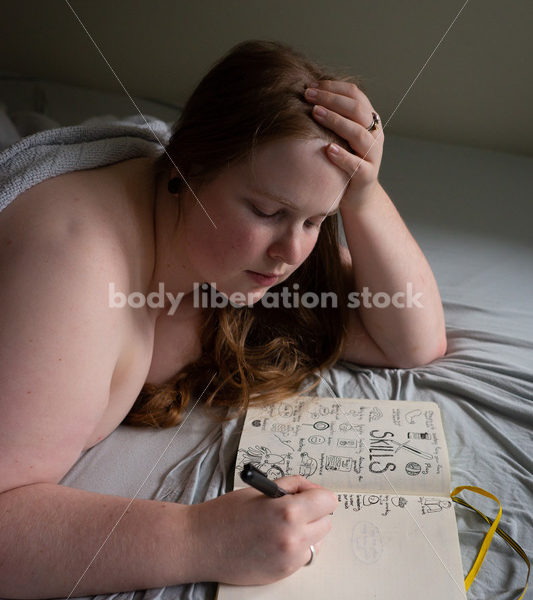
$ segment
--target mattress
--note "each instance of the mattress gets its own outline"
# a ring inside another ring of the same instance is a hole
[[[444,305],[448,343],[447,355],[426,366],[412,369],[388,369],[363,367],[342,361],[322,374],[320,385],[313,393],[319,396],[435,401],[442,412],[450,459],[453,485],[477,485],[496,495],[504,506],[500,524],[524,549],[529,556],[533,555],[533,369],[533,199],[533,158],[390,135],[386,135],[381,181],[433,267]],[[83,454],[60,484],[102,493],[188,503],[199,502],[230,490],[242,418],[221,424],[211,418],[199,401],[181,426],[161,431],[121,426],[107,438]],[[0,141],[6,146],[24,135],[46,128],[77,123],[93,117],[115,120],[136,112],[127,98],[107,93],[9,76],[0,79]],[[517,597],[526,577],[526,564],[496,535],[485,561],[468,594],[469,600],[509,600]],[[488,526],[476,515],[459,505],[455,506],[464,571],[469,572]],[[213,599],[216,585],[207,583],[94,597],[126,600]],[[146,113],[170,123],[179,109],[147,101]],[[462,496],[492,517],[497,513],[493,502],[466,493]]]

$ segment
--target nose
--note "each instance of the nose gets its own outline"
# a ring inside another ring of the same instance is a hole
[[[286,228],[280,234],[271,244],[267,252],[271,258],[289,265],[300,265],[307,257],[312,249],[312,245],[311,240],[307,240],[304,233],[296,231],[294,228]]]

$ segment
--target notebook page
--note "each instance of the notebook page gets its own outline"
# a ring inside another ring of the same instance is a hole
[[[319,552],[310,566],[302,568],[287,578],[265,586],[219,586],[217,600],[278,600],[285,597],[294,600],[322,600],[329,597],[338,600],[351,600],[355,598],[381,600],[401,599],[418,600],[466,600],[459,545],[453,503],[449,497],[394,496],[384,494],[374,495],[339,493],[339,505],[332,518],[333,528],[323,542]]]
[[[243,486],[239,474],[244,464],[251,462],[273,479],[286,475],[299,474],[331,490],[366,491],[400,494],[420,494],[448,496],[450,489],[450,473],[447,449],[438,405],[429,402],[323,398],[298,396],[266,407],[249,407],[238,450],[235,475],[235,489]]]

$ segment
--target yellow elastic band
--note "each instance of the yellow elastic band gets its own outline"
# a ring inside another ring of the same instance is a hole
[[[481,488],[473,486],[458,486],[449,494],[452,499],[462,491],[467,490],[480,494],[493,500],[498,504],[499,508],[498,514],[486,535],[473,565],[465,580],[465,588],[468,590],[476,576],[484,560],[494,534],[497,528],[502,512],[501,504],[497,497]]]

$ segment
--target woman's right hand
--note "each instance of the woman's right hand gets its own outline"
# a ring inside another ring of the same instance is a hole
[[[270,583],[290,575],[310,560],[310,544],[318,551],[322,539],[331,529],[330,515],[337,507],[337,496],[332,492],[299,476],[289,476],[276,480],[283,489],[292,493],[280,498],[270,498],[251,488],[240,489],[204,503],[191,506],[192,548],[199,560],[200,579],[238,585],[253,585]]]

